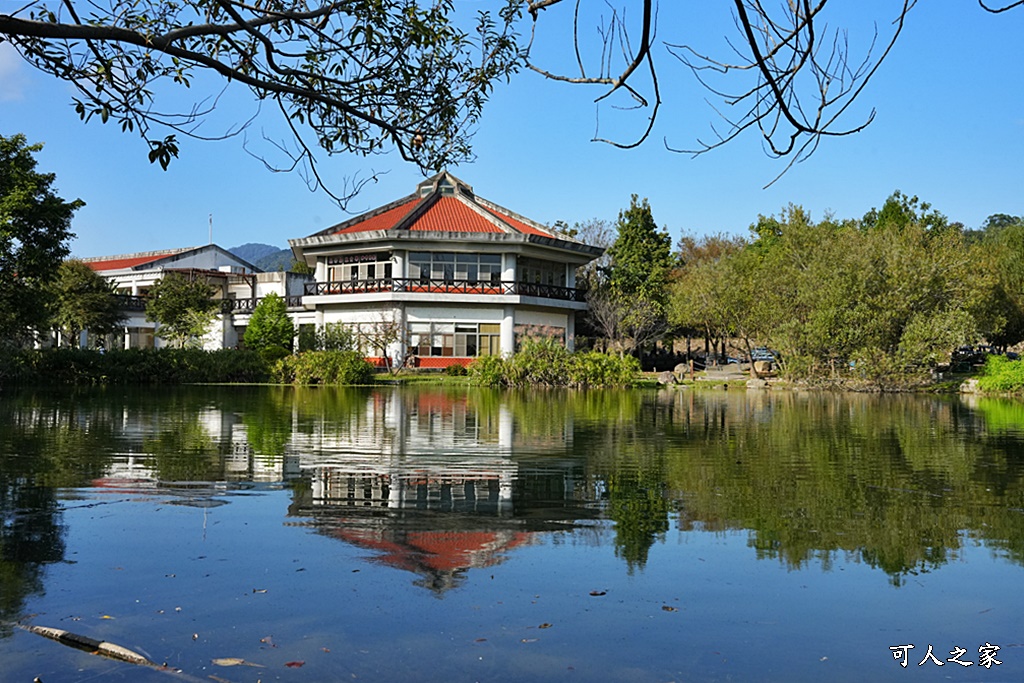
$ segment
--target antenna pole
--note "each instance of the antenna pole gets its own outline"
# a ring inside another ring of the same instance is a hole
[[[209,215],[209,244],[213,245],[213,227],[212,212]]]

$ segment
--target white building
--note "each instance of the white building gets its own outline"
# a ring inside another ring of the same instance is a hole
[[[299,275],[279,272],[264,273],[253,265],[218,246],[212,244],[198,247],[80,259],[92,269],[115,283],[116,291],[122,299],[126,317],[123,335],[113,339],[113,348],[150,348],[163,346],[163,341],[156,336],[157,323],[145,319],[145,303],[149,289],[167,273],[176,272],[192,279],[200,279],[215,288],[214,297],[222,301],[221,308],[214,325],[204,340],[204,348],[215,349],[235,346],[240,342],[252,311],[258,300],[273,292],[285,298],[291,310],[301,311],[302,288],[308,278]]]
[[[421,182],[412,194],[310,236],[288,241],[296,258],[313,267],[316,280],[305,285],[303,307],[315,313],[314,324],[341,323],[367,333],[384,325],[396,325],[405,332],[386,350],[394,361],[410,360],[419,367],[444,367],[454,364],[466,365],[478,356],[514,353],[518,339],[532,335],[555,337],[572,349],[576,314],[586,309],[585,292],[575,288],[575,269],[601,255],[602,249],[581,243],[476,195],[471,186],[445,172]]]
[[[579,242],[476,195],[469,185],[444,171],[420,183],[412,194],[304,238],[288,240],[294,256],[312,268],[314,277],[285,273],[264,273],[216,245],[82,260],[115,283],[129,313],[123,340],[123,347],[159,347],[154,324],[145,320],[145,297],[149,288],[167,272],[180,272],[214,285],[224,303],[217,324],[205,341],[206,349],[238,345],[256,302],[272,291],[285,298],[295,326],[345,325],[358,335],[368,358],[385,354],[390,362],[437,368],[469,363],[478,356],[514,353],[520,339],[530,336],[552,337],[573,349],[576,314],[586,309],[585,292],[576,288],[575,269],[600,256],[603,249]],[[368,340],[388,337],[385,349]]]

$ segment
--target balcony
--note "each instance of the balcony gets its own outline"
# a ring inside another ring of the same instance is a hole
[[[528,296],[576,302],[586,302],[586,290],[546,284],[495,280],[481,281],[447,279],[409,278],[378,278],[370,279],[306,283],[304,293],[308,296],[320,296],[396,292],[407,293],[503,295]]]
[[[136,311],[138,312],[145,311],[148,298],[144,296],[140,296],[124,294],[115,294],[120,309],[126,311]]]
[[[263,298],[244,298],[242,299],[225,299],[217,301],[221,313],[225,314],[236,313],[252,313],[256,306]],[[147,296],[116,295],[121,310],[141,312],[146,310]],[[289,311],[302,309],[302,296],[288,296],[283,298]]]
[[[220,301],[221,309],[221,313],[227,314],[232,313],[252,313],[258,304],[264,298],[246,298],[242,299],[224,299]],[[293,310],[302,309],[302,296],[289,296],[287,297],[280,297],[285,301],[287,310]]]

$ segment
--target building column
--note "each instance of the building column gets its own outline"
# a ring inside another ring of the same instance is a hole
[[[513,253],[506,253],[502,255],[502,280],[506,282],[515,282],[517,278],[516,267],[516,262],[517,256]]]
[[[514,307],[510,305],[505,305],[503,311],[503,316],[500,329],[500,338],[501,352],[503,357],[507,357],[513,355],[515,351],[514,312]]]
[[[406,252],[405,250],[396,250],[398,249],[392,251],[392,259],[393,263],[392,270],[392,278],[408,278]]]
[[[566,349],[572,353],[575,349],[574,343],[575,331],[575,323],[576,311],[568,311],[566,316],[565,343]]]
[[[394,306],[391,314],[395,323],[397,323],[399,331],[399,339],[389,346],[388,353],[393,360],[396,367],[402,365],[407,354],[408,328],[406,320],[404,303],[400,302]]]

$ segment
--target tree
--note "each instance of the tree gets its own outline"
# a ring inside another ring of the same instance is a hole
[[[607,280],[591,291],[589,300],[592,307],[591,322],[608,338],[619,345],[620,350],[640,351],[645,346],[660,339],[667,330],[666,305],[668,279],[672,267],[671,240],[666,230],[658,230],[647,200],[639,201],[637,196],[633,194],[629,209],[620,212],[617,224],[617,237],[608,252],[610,259]]]
[[[609,252],[611,259],[611,273],[609,283],[613,290],[623,296],[635,296],[652,302],[658,305],[665,305],[667,281],[673,265],[671,250],[671,239],[666,229],[658,230],[647,198],[639,202],[637,195],[633,195],[628,209],[620,212],[617,224],[617,236]]]
[[[199,125],[213,117],[219,97],[215,88],[173,112],[155,93],[208,84],[213,78],[250,89],[257,109],[264,101],[280,111],[292,143],[270,143],[286,154],[282,164],[263,161],[276,170],[307,169],[310,186],[325,187],[316,170],[315,151],[369,155],[397,148],[402,157],[432,171],[471,157],[470,134],[494,85],[525,65],[547,78],[569,84],[604,88],[597,102],[612,109],[641,109],[647,119],[633,139],[609,140],[598,131],[593,139],[632,148],[650,137],[662,103],[658,72],[659,59],[677,59],[722,105],[713,109],[725,122],[711,128],[711,137],[671,151],[700,154],[713,150],[751,131],[759,132],[769,155],[789,159],[787,166],[809,156],[825,138],[855,134],[872,122],[875,110],[863,116],[853,107],[900,37],[915,0],[899,0],[890,16],[868,18],[872,28],[858,35],[847,16],[831,16],[847,4],[805,0],[766,5],[759,0],[736,0],[724,4],[733,14],[723,45],[727,59],[713,57],[700,47],[703,31],[654,45],[658,17],[654,0],[623,0],[619,3],[571,3],[560,0],[506,0],[496,19],[480,12],[473,32],[460,29],[452,0],[292,0],[178,0],[35,1],[0,16],[0,41],[10,42],[26,61],[79,89],[76,110],[83,119],[113,120],[145,140],[151,159],[165,167],[179,152],[179,135],[201,138]],[[531,15],[527,41],[517,33],[523,8]],[[986,12],[999,13],[1024,4],[1009,0],[1003,6],[980,5]],[[333,196],[343,200],[355,193],[366,179]],[[222,136],[238,135],[252,120],[230,127]],[[715,12],[713,2],[700,11]]]
[[[125,317],[114,289],[114,284],[108,281],[80,260],[70,259],[62,263],[58,269],[57,277],[50,287],[52,299],[52,325],[75,346],[80,332],[87,329],[101,335],[111,333],[118,329]]]
[[[553,226],[556,230],[571,238],[592,246],[600,247],[605,253],[576,269],[576,282],[578,288],[591,289],[599,286],[607,276],[611,260],[609,250],[613,243],[615,234],[614,226],[610,221],[599,218],[594,218],[576,223],[570,228],[566,222],[559,221]]]
[[[621,147],[636,147],[651,134],[662,103],[656,55],[668,53],[691,71],[695,77],[723,106],[714,107],[725,125],[712,127],[712,137],[687,148],[667,147],[673,151],[695,155],[711,151],[752,130],[759,132],[768,155],[789,158],[788,167],[812,154],[823,138],[850,135],[863,129],[874,119],[875,111],[847,123],[852,103],[859,97],[900,36],[915,0],[897,1],[894,15],[880,20],[891,27],[887,35],[879,37],[876,20],[873,36],[864,41],[863,55],[854,55],[848,25],[829,26],[828,0],[802,0],[766,5],[759,0],[735,0],[730,4],[737,36],[726,37],[724,48],[730,56],[724,60],[710,56],[699,48],[700,35],[682,36],[679,42],[664,41],[665,51],[656,50],[657,13],[655,0],[636,0],[614,4],[532,0],[527,4],[534,26],[526,52],[528,66],[545,77],[567,83],[605,88],[597,101],[611,107],[642,109],[648,115],[637,136],[623,141],[605,139],[598,130],[595,139]],[[544,35],[538,27],[558,18],[543,18],[547,10],[560,4],[565,8],[563,30],[547,32],[562,44],[566,33],[572,34],[571,49],[564,49],[570,68],[541,66],[533,56],[534,35]],[[593,25],[598,24],[597,40],[587,38]],[[600,17],[586,14],[600,12]]]
[[[259,351],[266,349],[282,349],[291,352],[295,331],[294,326],[287,314],[287,308],[285,300],[272,291],[258,303],[253,312],[249,324],[246,329],[244,339],[246,347]]]
[[[25,339],[31,330],[45,328],[47,323],[46,286],[55,276],[60,263],[69,254],[68,241],[73,237],[70,226],[74,212],[85,204],[79,200],[68,202],[55,194],[53,187],[55,175],[36,172],[34,154],[42,149],[42,144],[27,145],[24,135],[17,134],[11,137],[0,136],[0,342],[12,342]]]
[[[671,281],[668,308],[669,321],[678,329],[686,333],[690,354],[689,339],[691,335],[703,336],[705,343],[705,353],[709,354],[713,348],[717,356],[720,342],[724,354],[726,339],[736,337],[745,342],[748,356],[751,351],[751,341],[760,332],[760,305],[757,254],[748,248],[748,242],[740,237],[732,237],[720,233],[699,238],[686,234],[680,239],[678,258],[680,265]],[[757,375],[752,364],[751,373]]]
[[[401,365],[397,366],[388,351],[394,346],[398,344],[401,348],[408,349],[407,329],[400,315],[379,311],[375,322],[368,326],[363,327],[360,332],[363,339],[375,353],[379,353],[391,375],[395,374],[398,369],[403,366],[408,359],[408,352],[403,356]]]
[[[988,274],[986,291],[978,313],[981,331],[989,343],[1001,348],[1014,345],[1024,340],[1024,237],[1024,219],[998,214],[990,217],[986,222],[983,240],[975,245],[981,265],[979,276]]]
[[[199,125],[214,118],[219,88],[244,87],[252,92],[257,115],[264,102],[278,110],[293,137],[289,144],[272,143],[284,156],[283,166],[261,158],[276,170],[304,169],[307,181],[343,202],[358,190],[359,183],[338,194],[325,187],[316,170],[314,151],[368,155],[396,149],[404,159],[431,170],[471,158],[469,136],[495,83],[517,71],[521,59],[512,28],[520,13],[519,0],[507,0],[496,20],[487,12],[479,12],[473,31],[464,31],[456,20],[453,0],[424,3],[416,0],[256,0],[99,0],[67,0],[53,3],[33,2],[0,16],[0,42],[9,42],[30,64],[76,87],[75,108],[82,120],[115,121],[124,131],[138,133],[149,147],[149,159],[166,168],[179,151],[178,135],[203,139]],[[194,87],[203,92],[175,112],[157,94]],[[233,126],[220,137],[238,135],[251,121]],[[210,83],[217,78],[223,84],[211,90]]]
[[[217,302],[212,299],[213,288],[203,281],[190,279],[181,273],[170,271],[150,289],[146,310],[146,319],[160,323],[157,335],[180,347],[200,345],[202,337],[206,335],[216,316],[216,308]]]

